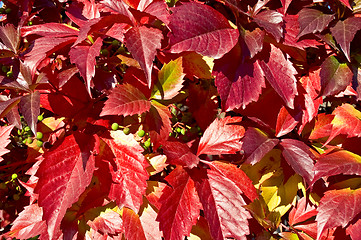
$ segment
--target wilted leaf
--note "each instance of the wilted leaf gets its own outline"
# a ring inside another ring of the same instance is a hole
[[[39,179],[35,189],[35,193],[39,194],[38,205],[43,208],[43,218],[47,223],[49,235],[51,239],[57,232],[67,209],[76,201],[91,181],[95,167],[94,161],[94,157],[91,152],[94,148],[95,141],[92,137],[82,134],[68,136],[59,144],[43,155],[43,159],[36,174]]]
[[[350,63],[351,60],[350,57],[350,44],[354,37],[357,31],[361,29],[361,18],[355,17],[350,17],[343,21],[338,21],[336,25],[330,29],[331,32],[333,36],[336,40],[339,45]]]
[[[183,168],[179,166],[171,172],[165,179],[172,187],[167,186],[163,191],[160,199],[159,200],[162,205],[159,211],[157,219],[160,223],[160,229],[163,231],[165,240],[176,239],[184,239],[185,236],[189,236],[192,226],[195,224],[200,213],[201,205],[195,189],[194,182]]]
[[[341,64],[334,56],[330,56],[322,63],[321,68],[320,74],[321,80],[321,91],[320,95],[323,96],[335,95],[346,89],[347,86],[351,83],[353,75],[349,67],[344,63]]]
[[[314,33],[323,31],[327,26],[334,18],[334,16],[329,14],[325,14],[319,10],[307,8],[303,8],[298,14],[299,15],[298,19],[300,26],[300,31],[298,35],[298,37],[311,33]]]
[[[170,39],[170,51],[173,53],[178,53],[186,51],[194,51],[200,54],[214,58],[219,59],[226,53],[232,49],[237,42],[238,38],[238,30],[231,28],[226,18],[220,13],[209,6],[200,4],[195,2],[191,2],[187,3],[183,3],[182,5],[172,9],[173,13],[170,17],[170,22],[169,27],[171,31],[169,35]]]
[[[144,71],[147,79],[149,88],[151,87],[152,81],[151,77],[152,75],[153,61],[155,57],[157,50],[161,48],[161,41],[163,38],[162,32],[158,29],[154,28],[150,28],[143,26],[138,27],[134,27],[129,30],[125,33],[126,46],[130,53],[132,54],[133,58],[137,60]]]
[[[152,104],[145,98],[144,94],[132,85],[125,83],[127,84],[118,85],[114,88],[109,96],[101,113],[100,116],[111,115],[121,115],[126,116],[136,114],[140,114],[149,110]]]
[[[242,117],[227,117],[222,119],[215,119],[211,124],[205,131],[201,139],[198,147],[197,156],[204,154],[216,155],[223,154],[231,154],[241,150],[241,145],[240,140],[244,135],[244,127],[238,124],[242,121]]]
[[[335,190],[327,191],[320,201],[320,204],[317,210],[318,212],[316,219],[317,225],[317,239],[320,239],[321,235],[328,229],[340,226],[345,227],[355,216],[361,212],[361,189],[354,190],[348,189]]]
[[[183,72],[182,63],[182,57],[163,65],[162,69],[158,72],[158,79],[159,83],[155,85],[152,94],[152,98],[160,100],[167,100],[171,99],[177,95],[179,91],[183,86],[182,84],[184,80],[183,79],[185,75]]]

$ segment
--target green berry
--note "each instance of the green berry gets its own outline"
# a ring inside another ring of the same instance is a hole
[[[41,132],[37,132],[36,135],[36,139],[41,140],[43,137],[43,133]]]
[[[27,139],[25,139],[21,142],[24,144],[28,143],[27,142]]]
[[[27,132],[31,131],[30,127],[28,126],[27,125],[24,129],[25,132]]]
[[[144,142],[144,146],[145,148],[149,148],[151,144],[150,139],[148,139],[148,140]]]
[[[20,199],[20,195],[18,194],[14,194],[13,197],[14,200],[17,201]]]
[[[144,137],[145,133],[145,131],[143,130],[139,130],[138,133],[139,138],[140,137]]]
[[[126,136],[127,135],[130,133],[130,129],[127,127],[126,126],[123,130],[123,132]]]
[[[117,130],[119,129],[119,124],[117,123],[113,123],[111,126],[112,130],[116,131]]]
[[[0,14],[4,14],[5,13],[5,9],[4,8],[0,8]]]
[[[102,49],[100,52],[101,55],[105,56],[109,55],[109,51],[106,49]]]
[[[5,13],[7,14],[11,13],[12,9],[11,8],[7,8],[6,10],[5,8]]]
[[[28,137],[27,139],[27,143],[30,144],[32,144],[33,140],[32,138]]]
[[[113,45],[111,46],[117,47],[119,45],[119,41],[117,40],[113,40],[111,44]]]
[[[9,67],[5,65],[3,65],[1,69],[4,73],[7,73],[9,71]]]
[[[8,71],[6,74],[8,78],[12,78],[13,76],[13,72],[12,71]]]
[[[28,23],[28,26],[32,26],[33,24],[32,20],[31,22],[30,20]]]
[[[181,130],[181,128],[176,128],[176,132],[179,133],[181,133],[182,128]]]
[[[36,142],[36,143],[38,147],[42,147],[43,145],[43,141],[39,140]]]
[[[13,180],[17,178],[19,176],[15,173],[13,173],[11,177],[12,179]]]
[[[37,117],[39,119],[37,120],[41,122],[44,118],[43,115],[40,115]]]
[[[17,132],[18,135],[22,135],[23,131],[23,130],[18,129]]]
[[[186,131],[186,129],[182,128],[180,133],[183,135],[185,135]]]

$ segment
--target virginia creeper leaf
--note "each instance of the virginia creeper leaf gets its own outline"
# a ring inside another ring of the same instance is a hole
[[[250,58],[252,58],[259,52],[263,49],[263,42],[265,34],[266,33],[259,28],[254,29],[256,30],[251,31],[245,30],[245,31],[242,37],[243,37],[248,49],[249,49],[250,53]]]
[[[126,239],[133,239],[146,240],[146,237],[140,220],[138,214],[137,214],[132,210],[128,208],[123,208],[123,216],[122,216],[124,227],[124,234]]]
[[[46,223],[43,219],[42,221],[43,210],[37,205],[39,204],[32,204],[28,206],[25,206],[23,211],[19,213],[18,217],[14,221],[10,231],[10,232],[6,234],[13,238],[22,239],[28,239],[36,236],[43,233],[47,229]]]
[[[106,211],[101,213],[101,214],[92,221],[88,221],[87,223],[93,230],[101,232],[105,234],[114,235],[116,235],[123,232],[124,230],[124,223],[121,218],[119,213],[110,209],[106,209]],[[126,209],[125,207],[123,211]]]
[[[296,79],[294,75],[298,73],[296,70],[288,59],[286,59],[281,50],[272,45],[271,44],[271,49],[270,56],[268,61],[261,61],[260,65],[266,78],[271,85],[274,89],[284,101],[289,108],[294,109],[294,99],[297,94]]]
[[[43,24],[30,26],[26,26],[21,28],[21,37],[25,37],[32,34],[37,35],[44,37],[62,37],[77,36],[79,32],[77,29],[66,24],[56,23],[47,23]]]
[[[123,84],[118,86],[114,88],[109,96],[101,113],[100,116],[109,115],[121,115],[126,116],[136,114],[140,114],[149,110],[152,104],[145,98],[144,94],[137,89],[133,86],[129,84]]]
[[[0,117],[2,118],[15,106],[20,102],[21,98],[22,97],[14,97],[9,99],[7,98],[1,99],[0,104]]]
[[[253,186],[252,181],[242,170],[235,165],[218,161],[216,161],[208,162],[204,161],[213,171],[217,171],[220,174],[233,182],[243,193],[245,195],[252,201],[254,201],[257,197],[258,199],[258,194],[256,188]]]
[[[19,104],[20,108],[20,111],[24,117],[25,120],[30,128],[34,134],[36,134],[38,117],[40,113],[40,95],[39,91],[34,91],[36,92],[30,93],[22,97]]]
[[[155,57],[157,50],[161,48],[161,41],[163,38],[162,32],[158,29],[145,27],[144,25],[139,27],[134,27],[129,30],[125,33],[125,38],[127,47],[130,53],[132,54],[133,58],[137,60],[144,71],[148,82],[148,86],[151,87],[152,81],[151,76],[153,65],[153,61]]]
[[[319,10],[307,8],[303,8],[298,14],[299,15],[298,19],[300,26],[300,31],[298,35],[298,37],[311,33],[314,33],[323,31],[327,26],[334,18],[334,16],[329,14],[325,14]]]
[[[143,149],[134,139],[133,135],[126,135],[121,131],[116,132],[112,133],[114,139],[102,139],[105,141],[104,152],[102,157],[104,160],[109,162],[109,167],[112,177],[113,182],[110,189],[109,198],[116,201],[119,207],[125,206],[137,212],[143,201],[142,197],[145,192],[146,186],[146,180],[149,178],[146,169],[147,164],[142,153]]]
[[[277,145],[279,141],[278,139],[274,139],[268,138],[268,136],[260,130],[256,128],[249,127],[245,133],[243,140],[242,149],[244,151],[245,155],[246,158],[245,163],[254,165],[255,164],[261,160],[265,155]]]
[[[180,165],[185,167],[192,168],[197,166],[200,160],[191,150],[186,144],[180,142],[174,141],[167,141],[162,144],[163,145],[162,150],[163,148],[164,153],[167,157],[167,163],[171,164]]]
[[[249,233],[248,220],[251,216],[249,212],[243,208],[246,204],[241,196],[242,192],[234,182],[224,176],[220,172],[212,170],[207,170],[208,179],[204,179],[199,183],[196,186],[199,197],[203,207],[204,215],[208,222],[213,239],[218,240],[222,240],[226,238],[246,239],[246,237]]]
[[[183,79],[185,75],[183,72],[182,63],[182,58],[178,58],[177,60],[171,61],[167,64],[164,64],[162,68],[158,74],[158,78],[159,84],[154,86],[152,94],[152,98],[160,100],[169,100],[176,96],[180,90],[183,86],[182,84],[184,80]]]
[[[349,0],[339,0],[339,1],[349,8],[351,11],[352,9],[352,8],[349,2]]]
[[[228,117],[221,119],[215,119],[205,131],[200,141],[197,152],[197,156],[204,154],[216,155],[223,154],[232,154],[237,152],[241,150],[241,145],[240,140],[244,135],[245,130],[244,127],[238,124],[242,121],[241,117]]]
[[[77,201],[79,197],[91,181],[95,167],[93,152],[95,145],[95,139],[87,135],[79,133],[75,135],[69,135],[59,144],[54,147],[43,155],[43,159],[36,174],[39,179],[35,189],[35,193],[39,194],[38,205],[43,208],[43,220],[46,220],[48,228],[48,233],[51,239],[58,231],[62,220],[66,211],[73,203]]]
[[[3,43],[8,49],[15,53],[17,53],[18,49],[20,45],[20,35],[19,30],[15,29],[15,28],[12,24],[8,24],[4,26],[0,26],[0,37]]]
[[[0,162],[4,160],[1,156],[2,156],[7,153],[11,151],[7,149],[6,150],[6,146],[12,141],[9,138],[11,132],[14,126],[10,125],[11,126],[1,126],[0,129]]]
[[[319,159],[316,163],[314,168],[315,174],[314,182],[323,177],[337,175],[339,174],[352,175],[356,174],[361,176],[361,156],[345,150],[341,150],[333,153],[321,155]]]
[[[331,123],[334,117],[333,115],[327,115],[324,113],[320,113],[322,114],[318,114],[316,118],[316,122],[314,127],[309,137],[309,139],[317,139],[325,137],[330,136],[330,135],[332,131],[332,125]]]
[[[158,215],[158,214],[149,203],[148,205],[143,211],[140,217],[140,219],[145,235],[147,240],[161,240],[163,235],[161,231],[159,229],[159,223],[156,219]]]
[[[229,111],[241,107],[244,109],[248,104],[254,101],[257,101],[262,89],[265,85],[264,74],[259,64],[259,60],[253,61],[247,61],[243,62],[240,57],[241,53],[241,49],[239,45],[236,45],[232,50],[220,59],[215,61],[213,72],[215,76],[215,84],[222,100],[222,106],[225,111]]]
[[[317,212],[317,209],[313,206],[310,205],[307,201],[306,197],[304,197],[298,201],[297,206],[297,207],[292,209],[289,214],[289,224],[293,226],[293,227],[297,227],[294,225],[300,224],[310,219],[315,216],[316,216]]]
[[[349,67],[344,63],[341,64],[334,56],[329,56],[322,64],[320,73],[322,90],[321,88],[321,96],[325,96],[334,95],[346,89],[347,86],[351,83],[353,74]]]
[[[282,139],[280,143],[283,149],[282,154],[289,165],[293,168],[295,172],[302,176],[309,185],[311,184],[314,177],[314,163],[315,157],[310,150],[310,148],[304,143],[298,140],[292,139]]]
[[[102,4],[110,9],[115,12],[123,15],[127,17],[133,23],[137,22],[136,21],[134,18],[133,14],[130,12],[129,8],[126,3],[126,1],[118,1],[108,0],[104,0],[100,2]]]
[[[183,3],[182,5],[172,9],[173,13],[170,17],[170,22],[169,27],[171,31],[169,35],[170,40],[170,51],[173,53],[178,53],[186,51],[194,51],[200,54],[217,59],[220,58],[234,47],[238,39],[238,30],[232,28],[225,17],[220,13],[209,6],[200,4],[195,2],[191,2],[187,3]]]
[[[91,95],[90,88],[92,76],[93,78],[95,74],[96,57],[100,55],[100,50],[102,46],[102,37],[101,39],[100,37],[95,40],[94,44],[90,46],[88,45],[78,45],[74,47],[69,51],[70,59],[72,63],[76,64],[77,68],[78,68],[81,75],[85,81],[89,95]]]
[[[280,111],[277,117],[276,130],[276,137],[280,137],[287,134],[293,130],[297,125],[298,123],[298,119],[297,119],[290,114],[287,109],[283,106],[280,110]]]
[[[361,237],[361,230],[360,232],[361,224],[361,219],[359,219],[355,224],[351,224],[351,225],[347,227],[346,232],[350,236],[352,240],[360,239]]]
[[[343,21],[338,21],[336,25],[330,29],[333,36],[334,37],[344,53],[348,60],[349,61],[351,61],[350,56],[350,44],[354,37],[357,31],[361,29],[361,19],[357,17],[350,17]]]
[[[348,137],[360,137],[361,135],[361,112],[354,108],[352,105],[345,103],[334,110],[332,114],[334,117],[331,123],[332,127],[332,130],[330,135],[328,139],[325,144],[329,143],[333,138],[340,134],[344,134]]]
[[[293,0],[281,0],[281,1],[283,8],[283,13],[286,13],[288,8],[292,1]]]
[[[159,200],[162,204],[158,214],[157,221],[160,221],[160,230],[162,230],[166,240],[175,239],[182,240],[185,236],[189,236],[192,226],[196,224],[197,219],[200,213],[201,205],[195,189],[194,182],[182,167],[179,166],[171,172],[165,179],[172,187],[167,186],[163,190],[161,198]]]
[[[335,190],[327,191],[320,201],[320,204],[317,210],[318,212],[316,219],[317,223],[317,239],[320,239],[321,235],[328,229],[340,226],[345,227],[355,216],[361,212],[361,189],[354,190],[348,189]]]
[[[170,122],[171,114],[167,106],[165,106],[160,103],[156,101],[152,100],[151,102],[151,106],[149,112],[146,116],[146,123],[148,124],[150,131],[150,136],[152,140],[154,147],[156,148],[160,146],[161,142],[165,141],[169,137],[169,133],[172,131],[171,120]]]
[[[278,43],[283,36],[283,15],[280,13],[274,10],[266,10],[259,13],[255,16],[254,15],[254,20],[259,26],[263,28],[269,33],[273,35]]]

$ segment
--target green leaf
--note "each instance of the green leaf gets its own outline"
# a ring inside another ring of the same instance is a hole
[[[167,64],[164,65],[158,74],[158,84],[155,85],[151,95],[153,99],[163,100],[167,100],[171,99],[177,95],[179,91],[183,86],[183,79],[185,75],[183,72],[182,61],[181,57],[175,60],[171,61]]]

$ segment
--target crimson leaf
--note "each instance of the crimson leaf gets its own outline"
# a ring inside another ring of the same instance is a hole
[[[167,141],[162,144],[164,153],[167,157],[167,163],[179,165],[190,168],[196,167],[200,160],[196,155],[192,153],[190,148],[185,144],[180,142],[172,141]]]
[[[297,14],[299,15],[298,19],[300,26],[300,31],[298,35],[298,37],[300,37],[307,34],[312,33],[320,32],[325,29],[330,22],[334,19],[334,16],[329,14],[325,14],[322,12],[315,9],[305,8],[304,8]]]
[[[123,208],[123,216],[122,216],[124,227],[124,234],[126,239],[133,239],[146,240],[146,237],[140,220],[138,214],[137,214],[132,210],[128,208]]]
[[[109,96],[109,99],[105,103],[105,105],[101,112],[100,116],[109,115],[122,115],[126,116],[136,114],[140,114],[149,110],[152,104],[145,98],[144,94],[132,85],[125,83],[127,84],[118,85],[114,88]]]
[[[22,97],[19,104],[20,106],[20,111],[24,117],[25,120],[34,134],[36,134],[37,130],[37,125],[38,117],[40,113],[40,95],[39,91],[34,91],[36,92],[30,93]]]
[[[170,22],[169,27],[171,31],[169,35],[170,40],[170,51],[173,53],[178,53],[186,51],[194,51],[203,55],[218,59],[233,48],[237,42],[238,38],[238,30],[232,28],[225,17],[220,13],[209,6],[200,4],[195,2],[191,2],[187,3],[183,3],[182,5],[172,9],[173,13],[170,17]]]
[[[46,24],[37,25],[22,27],[21,30],[21,36],[24,37],[34,34],[37,35],[44,37],[59,37],[77,36],[79,32],[78,30],[70,26],[65,24],[55,23],[44,23]]]
[[[134,27],[129,30],[125,33],[125,38],[127,47],[134,59],[138,61],[141,67],[144,71],[148,82],[148,86],[151,87],[152,82],[151,78],[153,65],[153,61],[156,54],[156,50],[161,48],[161,41],[163,38],[162,32],[158,29],[145,27],[144,25],[139,27]]]
[[[10,138],[9,137],[11,132],[14,126],[10,126],[12,125],[8,126],[1,126],[0,129],[0,162],[4,160],[1,156],[2,156],[7,153],[11,151],[7,149],[6,150],[6,146],[12,141],[8,139]]]
[[[230,154],[235,153],[240,150],[242,145],[239,140],[243,137],[245,131],[243,126],[236,124],[242,121],[242,117],[227,117],[222,119],[215,119],[206,130],[203,135],[200,141],[197,152],[197,156],[204,154],[216,155],[223,154]]]
[[[165,179],[172,187],[167,186],[163,191],[159,200],[162,205],[159,211],[157,219],[160,223],[160,229],[163,231],[165,240],[174,239],[184,239],[185,236],[189,236],[192,226],[195,224],[200,213],[201,205],[195,189],[194,182],[183,168],[179,166],[169,174]]]
[[[283,35],[283,15],[280,13],[276,11],[272,10],[267,10],[259,13],[255,16],[254,15],[254,20],[258,25],[262,27],[268,32],[274,36],[277,42],[279,42]]]
[[[361,19],[357,17],[350,17],[343,21],[338,21],[336,25],[330,29],[333,36],[334,37],[344,53],[348,60],[348,61],[352,61],[350,59],[350,44],[354,37],[357,31],[361,29]]]
[[[36,174],[39,179],[35,189],[35,193],[39,194],[38,205],[43,208],[43,220],[46,220],[50,239],[59,231],[60,224],[64,216],[66,211],[73,203],[77,201],[79,197],[91,181],[95,167],[94,161],[94,157],[91,152],[94,150],[95,139],[87,135],[79,133],[75,135],[69,135],[59,144],[54,147],[43,155],[43,159]]]

